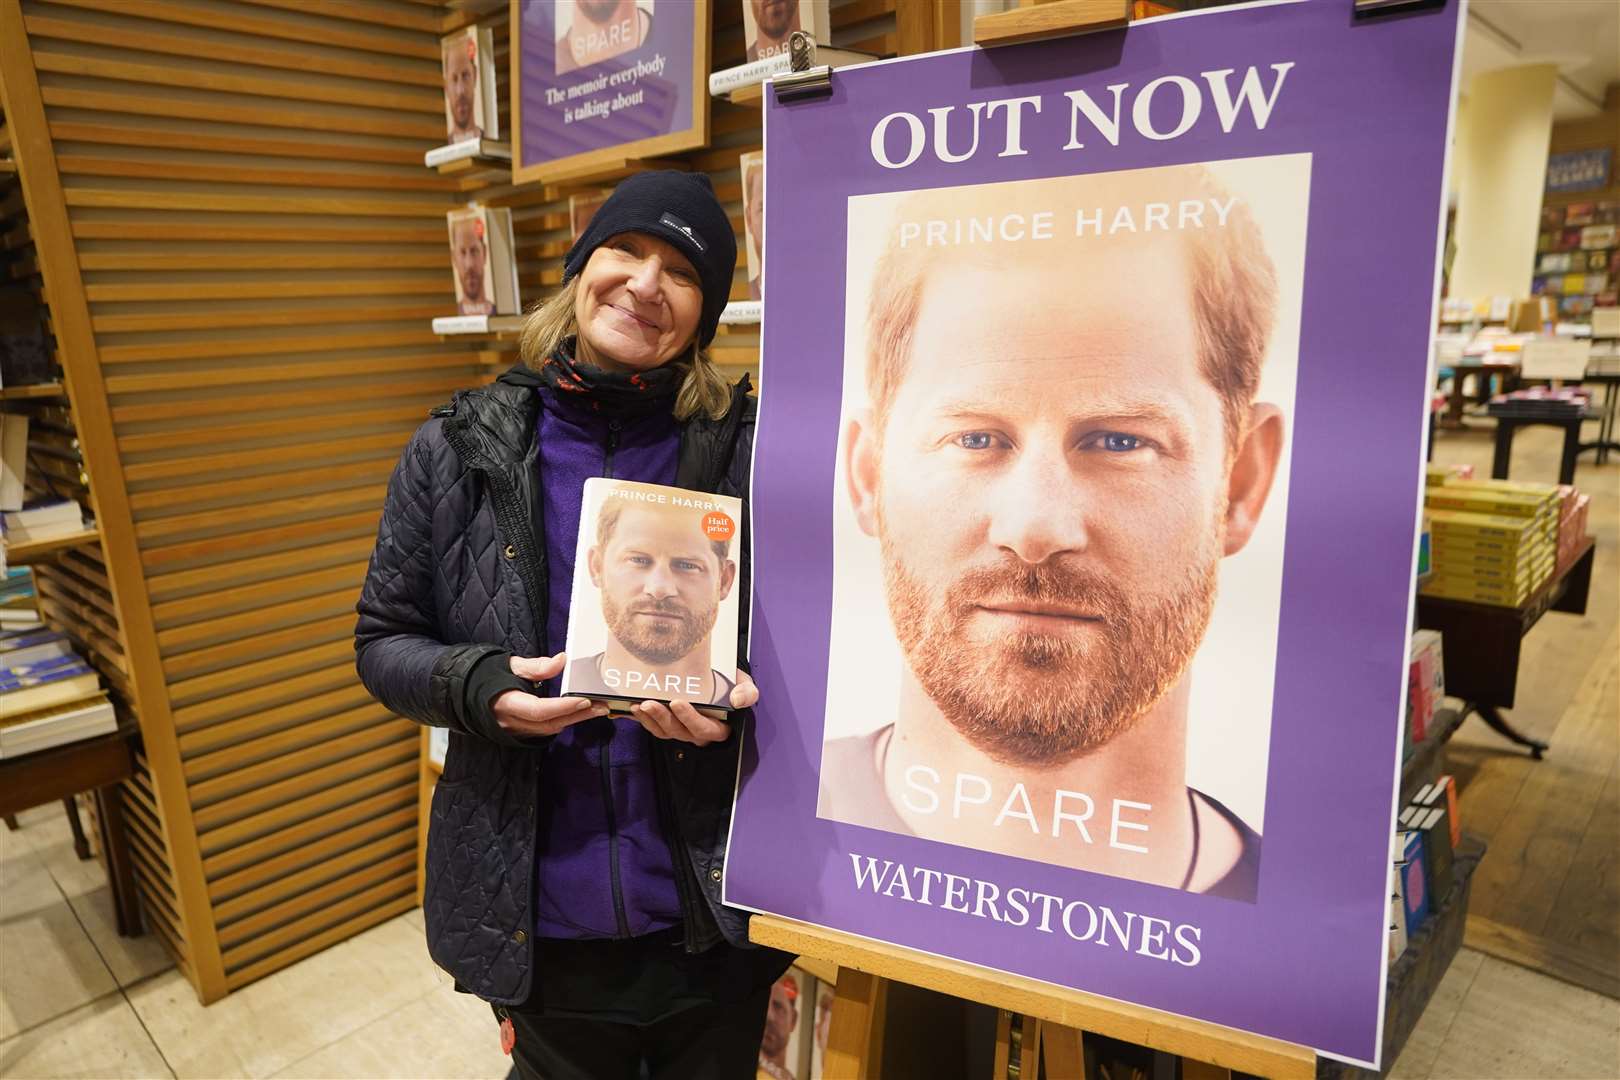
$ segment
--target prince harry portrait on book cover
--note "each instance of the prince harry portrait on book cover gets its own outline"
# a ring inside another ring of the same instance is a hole
[[[1287,491],[1288,410],[1293,402],[1310,157],[1291,156],[856,197],[851,200],[849,266],[869,265],[849,286],[845,388],[835,509],[834,612],[819,817],[1245,902],[1257,897]]]
[[[727,708],[735,682],[736,562],[730,551],[735,538],[705,526],[717,511],[699,494],[687,501],[705,500],[700,507],[638,500],[644,489],[681,492],[644,485],[602,482],[606,492],[595,515],[594,539],[584,556],[584,580],[576,567],[574,611],[570,618],[570,662],[565,693],[681,701]],[[733,650],[717,669],[714,655],[717,626]],[[587,656],[588,643],[606,640],[603,650]]]

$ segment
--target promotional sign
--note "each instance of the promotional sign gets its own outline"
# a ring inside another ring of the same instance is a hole
[[[754,464],[751,671],[762,693],[743,761],[725,879],[726,902],[1274,1037],[1376,1067],[1381,1039],[1390,874],[1449,121],[1458,43],[1458,4],[1360,22],[1343,3],[1282,1],[1160,18],[1119,31],[990,50],[966,49],[836,71],[831,97],[766,105],[769,312],[763,327],[762,396]]]
[[[706,89],[710,19],[710,0],[511,0],[513,74],[514,182],[549,181],[621,160],[678,152],[708,143],[709,98]]]
[[[1601,189],[1607,186],[1611,165],[1612,151],[1608,148],[1595,149],[1554,154],[1549,157],[1546,187],[1547,192],[1562,193]]]

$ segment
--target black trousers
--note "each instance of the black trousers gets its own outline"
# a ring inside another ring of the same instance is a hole
[[[678,930],[625,941],[537,941],[535,988],[522,1006],[494,1007],[496,1017],[513,1022],[515,1072],[524,1080],[754,1080],[772,983],[793,958],[771,949],[741,949],[722,944],[696,956],[683,953]]]
[[[550,1018],[522,1012],[509,1012],[515,1035],[513,1054],[515,1073],[523,1080],[637,1080],[645,1075],[650,1080],[754,1080],[770,990],[768,986],[743,1002],[693,1006],[648,1026],[569,1018]]]

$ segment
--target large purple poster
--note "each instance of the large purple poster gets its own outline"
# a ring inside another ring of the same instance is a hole
[[[969,49],[836,71],[830,98],[766,106],[768,294],[754,479],[752,669],[763,693],[744,758],[724,884],[727,902],[1302,1044],[1372,1065],[1381,1037],[1391,850],[1449,117],[1454,90],[1459,4],[1357,21],[1347,1],[1258,3],[1146,22],[1127,30],[986,51]]]
[[[706,91],[709,0],[512,0],[513,37],[516,43],[513,84],[517,144],[514,166],[514,181],[551,180],[597,160],[654,156],[702,145],[707,141],[708,98]]]

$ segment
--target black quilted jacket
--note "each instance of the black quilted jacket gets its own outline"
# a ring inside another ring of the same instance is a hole
[[[403,717],[451,730],[448,756],[431,805],[424,907],[430,955],[464,988],[496,1004],[526,1001],[531,989],[537,788],[544,739],[517,739],[463,708],[465,680],[474,665],[491,651],[540,656],[546,637],[541,621],[548,608],[536,441],[538,378],[520,365],[486,388],[458,393],[412,436],[391,479],[375,548],[358,606],[357,665],[361,680],[374,697]],[[746,945],[746,913],[721,905],[719,891],[741,737],[701,748],[657,739],[654,770],[663,816],[670,829],[688,951],[701,952],[723,939]],[[740,612],[745,640],[751,574],[746,503],[756,407],[744,380],[723,420],[696,419],[682,426],[677,485],[744,498]],[[736,726],[752,723],[751,713],[740,713]]]

